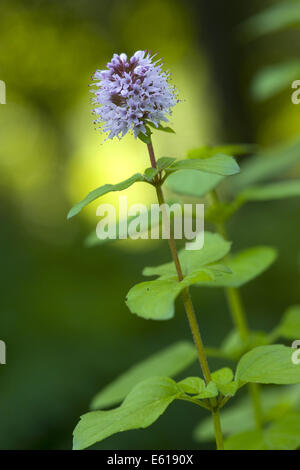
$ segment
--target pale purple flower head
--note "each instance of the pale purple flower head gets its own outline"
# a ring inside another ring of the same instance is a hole
[[[166,114],[171,114],[171,109],[177,102],[176,92],[174,87],[169,84],[169,73],[163,71],[159,60],[153,62],[154,57],[145,51],[137,51],[129,60],[126,54],[114,55],[105,70],[97,70],[93,76],[97,88],[91,91],[96,94],[92,102],[96,104],[93,111],[98,116],[94,123],[102,122],[102,132],[108,132],[108,138],[112,139],[116,136],[120,139],[129,131],[133,131],[136,138],[141,131],[145,135],[147,131],[146,126],[148,121],[156,127],[163,121],[168,121]]]

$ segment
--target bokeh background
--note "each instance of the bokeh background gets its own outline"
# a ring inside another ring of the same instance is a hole
[[[290,82],[299,78],[300,30],[297,26],[250,40],[242,33],[241,24],[254,14],[275,3],[269,0],[250,0],[246,2],[210,0],[153,0],[149,2],[134,0],[2,0],[0,10],[0,79],[7,83],[7,103],[0,106],[1,294],[0,337],[7,343],[7,364],[0,366],[0,449],[70,449],[72,430],[97,391],[132,364],[180,338],[190,339],[190,333],[179,301],[175,319],[167,322],[149,322],[132,315],[123,301],[129,288],[141,280],[142,267],[170,260],[165,242],[126,241],[90,248],[84,246],[84,239],[96,226],[96,202],[71,221],[66,220],[67,210],[90,190],[105,183],[115,183],[148,166],[145,146],[131,137],[103,144],[104,137],[93,129],[88,86],[95,68],[102,68],[114,52],[132,53],[139,49],[150,49],[163,57],[183,100],[175,109],[171,122],[177,135],[154,135],[154,144],[158,155],[183,157],[188,149],[202,145],[239,142],[254,143],[263,149],[299,138],[300,105],[292,105]],[[270,270],[242,290],[251,326],[267,330],[274,326],[287,306],[299,302],[299,199],[280,202],[251,203],[232,219],[229,229],[235,248],[267,243],[279,249],[279,259]],[[172,405],[158,422],[149,429],[119,434],[94,447],[101,449],[191,449],[200,447],[190,435],[203,414],[186,403]],[[206,345],[217,346],[232,327],[222,290],[194,289],[194,296]],[[265,66],[277,65],[283,61],[295,62],[286,82],[275,75],[275,92],[269,96],[263,85],[257,90],[255,79]],[[154,202],[153,191],[139,184],[127,191],[129,202]],[[294,166],[289,175],[300,176],[300,167]],[[187,373],[198,374],[197,363]],[[213,368],[219,365],[218,360],[209,360]],[[107,196],[103,201],[115,202],[115,197]]]

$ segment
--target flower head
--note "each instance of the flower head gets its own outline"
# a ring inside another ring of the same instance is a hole
[[[96,104],[93,111],[97,116],[95,122],[101,122],[103,132],[107,132],[110,139],[116,136],[120,139],[129,131],[133,131],[135,138],[141,133],[147,134],[147,122],[158,128],[161,121],[168,121],[166,114],[171,114],[171,109],[177,102],[176,92],[174,87],[169,84],[168,80],[170,74],[162,71],[161,60],[153,61],[154,57],[145,51],[137,51],[129,60],[126,54],[114,54],[112,59],[107,64],[107,69],[96,71],[93,77],[97,88],[91,91],[96,94],[92,102]]]

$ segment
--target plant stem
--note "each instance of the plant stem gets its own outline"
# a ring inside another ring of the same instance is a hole
[[[233,319],[233,321],[237,328],[243,341],[246,341],[249,336],[249,330],[243,308],[240,293],[236,288],[225,288],[228,304],[229,304]]]
[[[207,385],[211,380],[211,375],[201,335],[188,286],[182,291],[181,295],[195,345],[204,379]],[[211,410],[213,417],[215,430],[217,450],[224,450],[222,431],[221,430],[220,414],[217,408],[217,403],[215,399],[211,399],[210,402],[211,406]],[[168,240],[170,249],[177,273],[179,282],[181,282],[184,278],[181,266],[179,259],[175,241],[172,233],[171,232]],[[159,179],[156,179],[156,183],[155,186],[158,200],[163,212],[165,202],[163,193]],[[152,142],[146,145],[148,146],[148,150],[152,167],[156,169],[156,161]]]
[[[214,430],[215,432],[217,449],[222,450],[224,449],[223,437],[221,427],[220,416],[220,412],[218,408],[217,410],[213,411],[212,415],[213,415]]]
[[[225,291],[229,308],[232,316],[233,322],[239,333],[242,340],[246,342],[249,339],[250,331],[248,327],[246,313],[242,301],[239,289],[237,288],[225,288]],[[248,386],[252,402],[255,420],[257,429],[261,429],[263,426],[263,412],[261,404],[259,384],[251,383]],[[225,240],[228,240],[227,230],[224,223],[220,222],[215,224],[218,232]],[[209,193],[209,198],[212,204],[219,205],[220,201],[216,190],[214,190]]]

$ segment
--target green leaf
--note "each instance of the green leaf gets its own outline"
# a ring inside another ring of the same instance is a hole
[[[272,423],[271,425],[264,433],[265,442],[270,450],[296,450],[300,445],[300,413],[293,413],[285,416],[276,422]]]
[[[264,10],[247,20],[242,26],[243,31],[250,37],[253,38],[259,37],[263,35],[273,33],[289,27],[295,26],[300,24],[300,8],[298,2],[285,0],[285,2],[277,2],[269,8]]]
[[[222,273],[213,281],[204,281],[200,283],[202,285],[213,287],[240,287],[258,276],[268,268],[273,263],[276,258],[276,252],[273,248],[267,247],[254,247],[239,253],[232,258],[226,261],[226,266],[233,272],[230,274],[226,273]]]
[[[230,383],[233,379],[234,375],[231,369],[227,367],[226,367],[216,371],[211,374],[212,380],[218,385],[224,385]]]
[[[170,127],[166,126],[162,126],[161,124],[157,125],[157,126],[152,123],[153,122],[148,121],[148,124],[153,128],[157,130],[159,130],[169,133],[174,133],[175,135],[175,131]]]
[[[218,234],[209,232],[204,232],[204,247],[200,250],[181,250],[179,253],[179,257],[184,275],[188,275],[202,267],[210,265],[218,261],[228,254],[231,244],[230,242],[226,241]],[[154,267],[146,267],[143,272],[143,275],[148,276],[158,275],[159,276],[174,276],[177,274],[173,263],[167,263],[162,265]]]
[[[300,60],[290,60],[290,61],[266,67],[258,71],[253,80],[251,86],[251,93],[254,99],[258,101],[263,101],[272,98],[277,94],[285,90],[290,90],[292,82],[298,78],[300,73]]]
[[[212,234],[205,231],[204,240],[204,247],[200,250],[183,250],[179,253],[179,257],[182,267],[184,278],[181,282],[178,282],[176,271],[173,263],[167,263],[163,265],[151,268],[145,268],[143,275],[156,275],[160,276],[159,280],[144,282],[136,285],[129,291],[126,302],[131,312],[148,319],[166,320],[172,318],[174,314],[174,302],[176,298],[183,289],[194,284],[209,282],[229,273],[228,268],[220,264],[212,264],[225,256],[228,252],[230,248],[230,244],[217,234]]]
[[[239,167],[234,158],[226,155],[218,154],[209,158],[179,160],[174,162],[169,168],[168,171],[189,170],[198,170],[209,173],[212,173],[225,176],[233,175],[239,172]]]
[[[170,167],[176,160],[175,158],[169,157],[162,157],[157,160],[157,168],[159,168],[159,170],[164,170]]]
[[[231,369],[226,367],[213,372],[211,375],[213,381],[217,386],[218,390],[225,396],[234,396],[238,389],[238,383],[235,381],[233,381],[234,375]]]
[[[300,444],[300,413],[288,415],[273,423],[270,426],[263,430],[248,431],[232,436],[225,441],[225,450],[294,450],[298,448]]]
[[[178,295],[185,286],[177,281],[178,280],[160,280],[144,282],[138,284],[131,288],[127,295],[126,303],[131,312],[147,319],[164,320],[171,319],[174,315],[174,301]]]
[[[292,385],[288,386],[275,387],[269,386],[261,389],[261,401],[264,414],[267,419],[271,420],[281,418],[293,410],[300,411],[300,385]],[[224,436],[229,436],[234,434],[252,430],[256,426],[255,421],[252,402],[248,394],[241,399],[236,400],[231,404],[222,409],[221,416],[221,425]],[[198,441],[211,441],[215,440],[213,424],[210,415],[206,418],[204,418],[194,431],[194,438]]]
[[[300,305],[295,305],[290,307],[285,313],[279,325],[275,330],[278,336],[293,340],[296,339],[300,339]]]
[[[222,385],[223,384],[217,385],[219,392],[220,392],[226,397],[231,397],[235,395],[239,388],[239,383],[236,381],[232,381],[232,382]]]
[[[268,448],[264,440],[264,436],[263,431],[259,430],[250,430],[252,431],[247,431],[230,437],[224,442],[224,446],[225,450],[267,450]]]
[[[133,184],[138,181],[144,181],[144,177],[139,173],[137,173],[132,176],[124,181],[114,185],[110,184],[107,184],[96,189],[91,192],[81,201],[74,206],[72,208],[69,212],[67,218],[69,219],[77,214],[87,205],[101,196],[110,192],[119,191],[125,190]]]
[[[204,380],[198,377],[187,377],[181,381],[177,384],[181,390],[185,393],[195,395],[195,394],[199,394],[206,389]]]
[[[147,168],[144,173],[144,177],[148,180],[146,181],[152,181],[154,177],[158,174],[159,170],[158,168],[154,168],[150,167],[151,168]]]
[[[140,283],[131,288],[127,295],[126,303],[131,312],[146,319],[161,320],[167,320],[173,317],[175,309],[174,304],[175,299],[183,289],[198,282],[211,279],[214,275],[207,268],[203,268],[186,277],[180,282],[176,279],[161,279]]]
[[[253,201],[260,200],[266,200],[281,199],[291,197],[300,196],[300,180],[289,180],[266,185],[250,188],[245,190],[241,195],[244,199]]]
[[[223,154],[231,156],[237,156],[252,153],[256,146],[249,144],[223,144],[225,145],[211,146],[204,146],[196,148],[189,150],[187,154],[187,158],[194,159],[205,158],[209,158],[218,154]]]
[[[239,361],[236,372],[236,380],[243,382],[251,382],[269,384],[289,384],[300,383],[300,364],[297,365],[292,362],[292,355],[295,349],[281,345],[268,345],[266,346],[260,346],[246,353]]]
[[[180,341],[166,348],[143,360],[126,371],[111,383],[104,387],[94,398],[91,404],[91,408],[95,409],[114,405],[122,401],[134,386],[143,380],[152,376],[163,375],[173,377],[185,369],[196,360],[197,354],[193,344],[186,341]]]
[[[137,137],[144,143],[148,145],[149,144],[151,143],[151,138],[152,132],[148,126],[145,126],[146,130],[146,134],[142,132],[139,133]]]
[[[218,388],[216,384],[212,381],[211,380],[205,388],[205,389],[195,396],[193,396],[193,398],[198,399],[202,399],[213,398],[217,396],[218,396]]]
[[[224,206],[223,212],[220,213],[224,221],[232,215],[245,203],[249,201],[266,201],[271,200],[282,199],[292,197],[300,196],[300,180],[286,180],[288,181],[283,181],[265,185],[251,187],[244,190],[239,194],[237,196],[231,203]],[[214,207],[209,210],[211,210],[212,214],[210,212],[205,215],[209,220],[215,215],[213,211]]]
[[[300,139],[298,139],[287,145],[278,146],[261,152],[261,153],[250,159],[243,164],[242,172],[231,181],[231,187],[238,189],[269,178],[280,176],[293,165],[300,161]]]
[[[112,435],[119,432],[128,430],[148,427],[159,418],[159,417],[174,400],[180,395],[180,391],[177,385],[172,379],[165,377],[155,377],[144,381],[135,386],[126,398],[120,407],[112,410],[104,411],[96,411],[90,412],[82,416],[74,431],[74,438],[73,449],[78,450],[83,449]]]
[[[168,177],[167,184],[168,189],[169,189],[175,193],[185,195],[197,197],[202,197],[217,186],[225,177],[220,175],[205,173],[200,171],[194,170],[182,170],[172,174]]]

